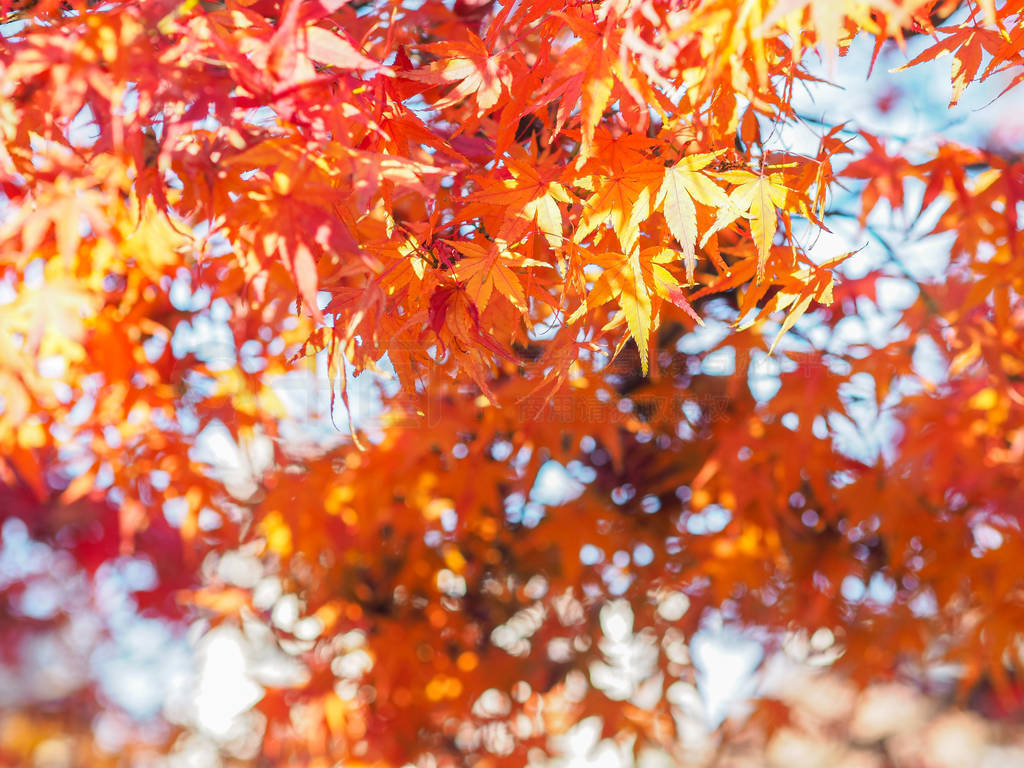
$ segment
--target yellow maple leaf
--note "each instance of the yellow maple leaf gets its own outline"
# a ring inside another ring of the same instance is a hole
[[[715,222],[701,240],[701,248],[705,245],[710,236],[742,216],[749,221],[751,233],[758,251],[757,278],[759,282],[764,279],[765,269],[774,237],[778,227],[777,208],[784,208],[789,190],[784,184],[784,178],[780,173],[758,174],[748,171],[730,171],[719,176],[725,180],[738,185],[729,195],[727,204],[720,208]]]
[[[614,281],[619,291],[617,299],[624,315],[631,335],[637,345],[640,356],[642,371],[646,376],[649,366],[649,343],[651,332],[652,305],[650,292],[646,283],[639,253],[634,251],[627,259],[622,269]]]
[[[655,202],[655,207],[661,207],[669,229],[683,250],[688,284],[693,282],[696,259],[695,248],[697,236],[697,212],[694,204],[695,200],[706,206],[720,209],[728,204],[728,196],[720,187],[700,171],[723,152],[717,152],[687,156],[674,165],[665,169],[664,179]]]

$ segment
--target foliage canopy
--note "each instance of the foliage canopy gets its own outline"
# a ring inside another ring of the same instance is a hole
[[[397,766],[421,756],[512,765],[583,717],[600,714],[605,733],[679,750],[674,690],[694,679],[685,644],[709,615],[755,631],[770,650],[785,636],[828,629],[844,668],[862,682],[954,662],[964,692],[984,682],[1012,709],[1024,617],[1020,491],[1024,450],[1023,160],[1016,140],[915,142],[800,113],[797,96],[830,78],[858,36],[874,47],[870,65],[897,56],[913,68],[946,54],[952,62],[951,107],[975,87],[1014,97],[1024,76],[1024,2],[991,0],[545,0],[530,3],[289,0],[38,2],[0,3],[0,187],[5,198],[0,236],[0,510],[88,572],[127,554],[150,558],[158,578],[136,597],[140,610],[213,622],[265,621],[306,674],[265,694],[262,754],[280,766],[330,758]],[[271,621],[273,606],[217,564],[243,551],[301,607],[294,622]],[[315,432],[315,379],[299,377],[318,366],[331,382],[329,411],[349,414],[339,433]],[[247,478],[228,478],[205,447],[220,432],[252,459]],[[928,278],[907,267],[902,252],[920,241],[943,267]],[[379,419],[359,419],[353,392],[380,394]],[[842,223],[856,222],[860,245],[830,250]],[[754,378],[774,364],[773,394],[755,390]],[[913,289],[903,305],[884,296],[894,283]],[[4,630],[22,625],[13,607]]]

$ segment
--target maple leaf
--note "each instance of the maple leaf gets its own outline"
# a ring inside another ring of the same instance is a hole
[[[769,350],[770,355],[782,338],[808,310],[813,301],[828,306],[833,303],[833,278],[832,269],[854,254],[851,252],[832,259],[817,267],[795,273],[790,284],[780,289],[765,306],[764,314],[788,309],[787,314]]]
[[[280,208],[286,214],[281,226],[265,230],[262,246],[268,253],[278,251],[294,280],[301,299],[317,323],[324,321],[317,299],[320,282],[318,275],[318,255],[326,249],[344,253],[359,252],[356,244],[344,223],[336,220],[320,208],[297,199],[287,198],[279,202]],[[279,183],[291,185],[291,181]]]
[[[652,327],[651,323],[652,307],[650,294],[638,253],[634,251],[626,260],[622,269],[615,277],[611,278],[613,284],[618,291],[617,300],[625,317],[632,337],[636,343],[640,354],[642,371],[646,375],[648,371],[649,344]]]
[[[486,308],[495,289],[519,310],[524,313],[528,310],[526,298],[522,285],[516,274],[509,266],[510,259],[507,255],[503,258],[496,245],[486,248],[476,243],[468,241],[445,241],[465,255],[455,266],[455,273],[458,280],[465,281],[465,290],[480,312]]]
[[[597,180],[595,193],[584,201],[584,212],[580,223],[573,236],[574,242],[581,243],[599,227],[608,222],[618,238],[620,246],[625,253],[631,253],[639,240],[641,223],[649,217],[653,209],[656,185],[662,181],[663,171],[660,166],[650,164],[645,167]]]
[[[563,243],[563,215],[558,203],[569,204],[573,199],[562,184],[556,180],[562,170],[554,166],[535,166],[532,161],[521,149],[513,148],[504,163],[512,178],[481,181],[481,188],[470,194],[469,201],[501,208],[502,220],[497,236],[508,242],[514,242],[522,238],[534,223],[552,247],[560,247]],[[476,215],[476,206],[471,205],[466,207],[464,216],[469,217]]]
[[[911,170],[911,165],[905,157],[891,155],[887,152],[883,142],[870,133],[861,133],[871,150],[868,155],[852,162],[843,170],[842,175],[854,178],[867,179],[867,184],[861,195],[862,203],[860,223],[864,224],[868,215],[880,198],[885,198],[894,210],[902,207],[904,198],[904,176]]]
[[[965,24],[959,27],[941,29],[945,36],[927,48],[907,63],[890,71],[899,72],[928,61],[953,53],[952,70],[952,91],[949,107],[957,105],[966,88],[975,78],[981,65],[983,53],[986,51],[993,55],[993,64],[1004,43],[1004,39],[998,31]]]
[[[710,208],[721,209],[730,203],[725,192],[709,178],[699,172],[723,152],[687,156],[665,170],[664,180],[654,203],[655,207],[661,207],[670,230],[683,249],[688,283],[693,282],[696,261],[695,248],[697,237],[697,215],[694,200]]]
[[[470,31],[468,43],[427,44],[420,47],[424,50],[440,54],[443,58],[425,68],[407,72],[406,76],[426,82],[442,85],[455,85],[448,93],[432,103],[439,109],[457,104],[473,94],[480,113],[491,111],[499,101],[503,91],[508,89],[510,73],[500,57],[492,56],[483,40]]]
[[[640,250],[635,250],[628,256],[611,253],[590,256],[604,270],[583,304],[566,320],[569,325],[574,324],[587,311],[614,300],[620,307],[620,315],[605,327],[612,327],[624,320],[640,354],[641,370],[644,375],[648,374],[650,339],[660,300],[666,300],[681,309],[700,326],[704,324],[683,294],[679,282],[665,266],[679,260],[679,253],[659,246],[654,246]]]
[[[720,209],[715,221],[700,242],[702,248],[711,236],[742,216],[749,221],[751,234],[758,252],[757,279],[760,283],[764,278],[766,266],[778,224],[778,208],[784,208],[790,191],[784,184],[784,177],[778,173],[756,174],[750,171],[740,170],[718,174],[720,178],[737,185],[729,194],[726,205]]]
[[[479,385],[482,391],[493,403],[496,399],[493,392],[487,384],[487,369],[492,363],[480,350],[485,350],[495,357],[515,362],[515,358],[504,348],[481,325],[479,310],[462,287],[437,287],[429,297],[429,324],[442,346],[442,350],[448,350],[465,365],[467,371]]]

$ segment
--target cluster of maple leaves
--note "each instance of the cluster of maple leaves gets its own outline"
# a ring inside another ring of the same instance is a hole
[[[834,64],[858,34],[874,37],[875,52],[925,34],[932,41],[907,67],[952,53],[952,104],[973,81],[998,81],[1008,92],[1024,78],[1024,1],[636,0],[436,3],[255,0],[90,2],[0,2],[0,190],[0,481],[13,501],[0,514],[25,518],[34,536],[75,551],[85,569],[120,554],[147,553],[161,577],[146,610],[201,609],[220,621],[264,615],[246,587],[202,580],[201,562],[249,542],[263,542],[265,566],[322,626],[317,639],[299,647],[308,683],[266,693],[264,753],[284,766],[329,757],[397,765],[423,754],[521,764],[527,751],[589,714],[601,714],[606,732],[674,745],[671,701],[646,689],[615,698],[586,677],[605,657],[599,616],[610,595],[631,601],[637,635],[656,650],[650,680],[659,695],[694,672],[679,650],[709,611],[777,633],[830,628],[851,671],[865,679],[940,659],[961,663],[965,688],[984,678],[1008,692],[1024,608],[1019,586],[1021,457],[1024,453],[1020,212],[1024,198],[1024,159],[1003,149],[942,143],[923,159],[848,125],[825,125],[813,155],[784,150],[769,135],[801,120],[790,101],[821,59]],[[783,342],[806,316],[831,338],[899,259],[859,280],[838,280],[847,253],[808,252],[847,188],[858,192],[861,225],[891,210],[940,211],[934,231],[952,242],[945,279],[921,285],[890,337],[848,346]],[[274,382],[319,355],[346,407],[354,375],[393,376],[379,430],[349,422],[351,441],[330,451],[301,448],[281,438],[288,413]],[[270,438],[274,460],[246,496],[233,495],[195,450],[209,427],[226,427],[239,446]],[[839,442],[840,423],[858,424],[847,390],[868,375],[876,405],[901,425],[887,453],[854,458]],[[775,397],[757,401],[746,384],[749,367],[778,346],[787,363]],[[572,473],[573,498],[540,500],[534,488],[555,461]],[[706,322],[736,329],[696,354],[681,351]],[[738,361],[732,376],[702,374],[701,361],[728,347]],[[946,371],[934,382],[912,363],[924,343],[940,355]],[[869,598],[850,598],[849,584],[876,585]],[[355,652],[369,664],[339,664]]]

